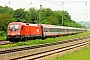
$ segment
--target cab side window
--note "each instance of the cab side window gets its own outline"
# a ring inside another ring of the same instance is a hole
[[[22,31],[24,28],[24,24],[21,28]]]

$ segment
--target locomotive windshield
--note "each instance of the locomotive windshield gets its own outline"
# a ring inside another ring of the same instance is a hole
[[[18,31],[19,25],[10,25],[10,29],[11,31],[14,30],[16,31],[17,29]]]

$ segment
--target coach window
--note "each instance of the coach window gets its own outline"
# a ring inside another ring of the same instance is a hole
[[[21,28],[22,31],[24,28],[24,24]]]

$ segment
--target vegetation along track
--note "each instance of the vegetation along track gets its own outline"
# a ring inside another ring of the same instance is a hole
[[[5,40],[4,40],[0,40],[0,45],[5,45],[13,43]]]
[[[86,36],[88,37],[76,38],[78,39],[68,40],[62,41],[51,43],[45,44],[35,45],[37,46],[24,47],[15,49],[5,50],[0,51],[0,58],[4,60],[7,59],[15,60],[16,59],[22,59],[20,60],[25,59],[27,59],[32,60],[37,59],[50,55],[57,53],[62,52],[73,49],[73,48],[77,48],[85,45],[88,45],[90,40],[89,39],[90,36]],[[19,53],[14,53],[14,52],[18,52]],[[25,52],[20,52],[23,51]]]

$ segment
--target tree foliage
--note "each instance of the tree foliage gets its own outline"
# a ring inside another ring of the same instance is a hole
[[[62,15],[63,17],[63,24],[64,26],[77,27],[82,28],[80,27],[84,27],[86,26],[82,26],[74,21],[74,20],[71,19],[71,17],[67,11],[59,11],[61,10],[54,11],[49,8],[43,8],[40,12],[40,8],[39,10],[37,10],[34,8],[28,8],[30,9],[26,11],[26,10],[21,8],[16,10],[14,10],[11,8],[7,6],[4,7],[0,6],[0,30],[6,31],[7,27],[7,25],[11,22],[19,20],[23,21],[21,22],[35,23],[40,24],[38,23],[45,24],[60,25],[61,27],[62,23]],[[40,20],[41,17],[41,22]]]
[[[7,27],[10,22],[14,21],[14,19],[10,13],[6,13],[4,14],[0,14],[0,30],[5,31],[7,30]]]

